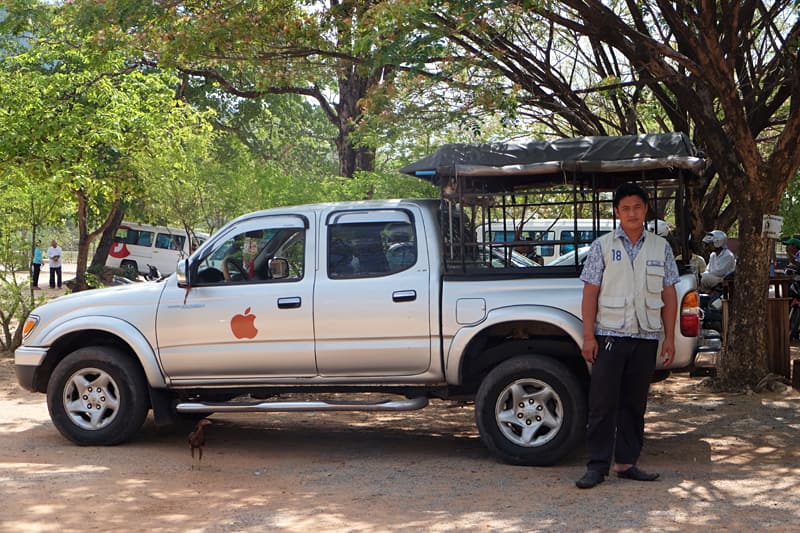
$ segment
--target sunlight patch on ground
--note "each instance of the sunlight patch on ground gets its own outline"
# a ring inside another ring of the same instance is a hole
[[[78,465],[70,467],[61,466],[59,467],[51,464],[31,463],[0,463],[0,471],[5,470],[23,472],[28,475],[76,474],[99,473],[105,472],[110,470],[110,468],[101,466],[91,465]]]

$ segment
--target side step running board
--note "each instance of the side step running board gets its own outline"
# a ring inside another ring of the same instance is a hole
[[[331,401],[279,402],[184,402],[176,404],[176,410],[180,413],[213,413],[236,412],[271,412],[358,411],[401,411],[422,409],[428,405],[428,400],[425,396],[400,400],[356,401]]]

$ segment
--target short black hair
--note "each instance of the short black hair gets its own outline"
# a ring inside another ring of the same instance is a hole
[[[636,196],[640,197],[647,207],[649,204],[649,198],[647,192],[642,187],[635,183],[631,182],[626,182],[617,187],[614,194],[613,201],[613,207],[617,208],[621,200],[626,197],[632,196]]]

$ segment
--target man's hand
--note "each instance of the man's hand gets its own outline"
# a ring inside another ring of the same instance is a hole
[[[594,363],[596,359],[598,351],[598,346],[596,338],[593,334],[591,337],[584,337],[584,340],[581,352],[583,357],[586,361],[590,363]]]
[[[665,367],[669,367],[672,363],[674,359],[675,355],[675,347],[674,338],[668,338],[670,337],[664,339],[661,350],[661,356]]]

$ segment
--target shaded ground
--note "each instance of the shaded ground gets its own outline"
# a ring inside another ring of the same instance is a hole
[[[64,440],[50,423],[43,395],[28,394],[16,387],[11,359],[0,360],[0,531],[263,531],[643,531],[729,530],[799,531],[800,519],[800,394],[794,391],[753,395],[717,395],[696,386],[700,380],[677,376],[653,386],[642,466],[662,473],[660,482],[639,483],[611,478],[590,492],[576,489],[573,482],[583,473],[585,459],[582,450],[551,468],[512,467],[492,460],[478,440],[471,407],[450,407],[440,402],[418,412],[385,414],[343,413],[327,414],[213,415],[202,464],[192,469],[185,429],[163,430],[148,423],[130,444],[108,448],[77,447]]]

